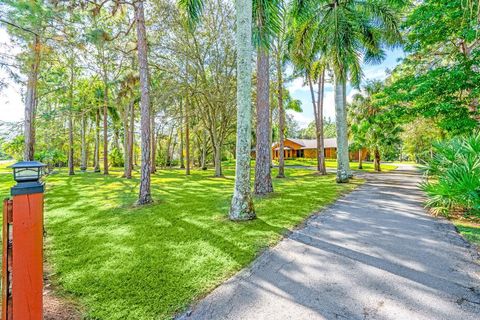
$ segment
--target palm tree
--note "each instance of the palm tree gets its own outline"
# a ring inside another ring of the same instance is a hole
[[[279,0],[279,15],[280,23],[279,30],[276,32],[273,50],[275,58],[275,64],[277,76],[277,99],[279,123],[279,143],[278,147],[279,151],[279,161],[277,178],[285,178],[285,173],[284,169],[285,165],[284,153],[285,127],[286,117],[284,105],[284,78],[283,80],[284,63],[287,57],[287,40],[288,42],[287,24],[289,17],[286,6],[285,0]]]
[[[381,96],[381,93],[384,88],[382,81],[374,80],[367,83],[362,89],[362,93],[355,95],[349,109],[349,113],[354,144],[360,147],[366,147],[370,149],[374,156],[374,167],[375,171],[381,171],[381,155],[392,146],[398,145],[399,141],[399,134],[401,130],[400,126],[387,114],[381,104],[377,102],[377,96]]]
[[[255,174],[254,192],[258,195],[264,195],[273,192],[273,187],[271,175],[271,143],[270,103],[269,99],[270,95],[269,58],[269,53],[271,44],[272,36],[278,33],[280,24],[279,15],[279,0],[253,0],[254,24],[253,35],[254,43],[257,49],[257,93],[256,114],[257,118],[256,139],[256,151]]]
[[[321,56],[317,61],[315,55],[312,55],[312,50],[305,47],[306,43],[292,43],[292,39],[290,39],[290,54],[296,70],[300,74],[304,75],[305,79],[309,86],[314,114],[317,145],[317,170],[320,175],[325,175],[327,174],[326,170],[324,152],[323,113],[323,108],[325,77],[327,66],[325,59]],[[315,92],[314,85],[316,82],[318,86],[317,97],[315,97]]]
[[[252,55],[252,0],[236,0],[236,20],[237,26],[236,35],[237,57],[237,120],[236,155],[236,164],[234,192],[229,214],[229,218],[235,221],[254,219],[256,216],[251,195],[250,178],[250,171],[251,129],[251,83],[252,69],[250,64]],[[185,9],[192,24],[198,21],[204,6],[204,0],[179,0],[179,5]]]
[[[325,1],[309,0],[294,0],[294,11],[297,17],[296,21],[297,35],[296,42],[301,43],[308,43],[314,54],[318,53],[324,56],[334,73],[334,83],[337,138],[337,182],[341,183],[348,182],[350,174],[346,114],[346,84],[348,80],[358,86],[362,77],[361,58],[368,63],[380,62],[384,57],[384,47],[397,45],[401,38],[399,30],[399,14],[403,1],[395,2],[384,0],[348,0],[344,1],[334,0]]]

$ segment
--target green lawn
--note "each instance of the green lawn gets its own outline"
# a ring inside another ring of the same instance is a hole
[[[316,167],[317,163],[316,159],[298,158],[294,159],[285,159],[285,166],[311,166]],[[364,162],[362,171],[374,172],[374,167],[373,163],[369,162]],[[381,164],[381,169],[384,171],[390,171],[398,168],[394,165],[390,164]],[[335,160],[326,160],[326,168],[336,168],[337,164]],[[358,170],[358,162],[351,162],[350,167],[354,170]],[[277,164],[279,163],[274,163]]]
[[[471,223],[458,220],[453,220],[454,223],[460,233],[461,234],[469,241],[477,245],[478,246],[480,246],[480,224]]]
[[[2,200],[9,196],[10,190],[10,188],[14,185],[13,176],[11,175],[12,169],[8,168],[7,167],[14,163],[13,162],[1,161],[0,162],[0,200]]]
[[[212,171],[195,171],[187,178],[181,170],[162,170],[152,177],[152,192],[156,203],[143,207],[133,207],[138,191],[138,174],[130,181],[120,178],[121,171],[113,169],[109,177],[92,173],[79,173],[71,178],[64,172],[47,177],[46,206],[46,260],[55,273],[54,282],[62,288],[64,294],[68,294],[85,307],[87,319],[165,319],[182,310],[194,300],[199,298],[252,261],[262,249],[277,242],[285,232],[300,223],[313,212],[330,203],[342,193],[352,189],[362,181],[357,180],[350,184],[336,185],[334,175],[316,176],[311,170],[287,169],[288,179],[274,179],[275,195],[255,200],[258,220],[236,224],[226,219],[233,186],[233,169],[227,165],[224,178],[212,178]],[[6,197],[11,183],[11,175],[0,174],[0,193]]]

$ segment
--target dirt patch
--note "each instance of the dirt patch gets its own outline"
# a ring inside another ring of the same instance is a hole
[[[79,320],[83,318],[77,306],[70,301],[64,298],[55,295],[51,289],[45,288],[43,297],[44,315],[43,320]]]
[[[73,301],[58,293],[61,291],[57,289],[51,280],[55,276],[51,273],[51,269],[48,264],[44,264],[44,279],[43,302],[43,313],[44,311],[43,320],[80,320],[84,318],[81,311],[81,307]]]

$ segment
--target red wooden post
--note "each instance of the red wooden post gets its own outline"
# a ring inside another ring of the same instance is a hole
[[[4,200],[3,241],[2,290],[2,320],[43,320],[43,217],[44,185],[40,181],[43,164],[36,162],[20,162],[12,166],[17,184],[11,190],[12,200]]]
[[[43,317],[43,215],[43,193],[36,193],[13,196],[13,253],[13,277],[12,282],[13,320],[41,320]]]
[[[2,237],[3,241],[2,256],[2,319],[7,320],[12,319],[12,307],[11,284],[12,256],[12,243],[11,239],[12,235],[12,221],[13,203],[10,199],[5,199],[3,205],[3,216]]]

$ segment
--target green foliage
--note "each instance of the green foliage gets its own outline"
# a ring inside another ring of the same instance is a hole
[[[336,137],[336,125],[334,121],[333,121],[329,118],[324,118],[323,127],[324,134],[324,138],[332,138]],[[315,139],[316,137],[316,128],[315,121],[313,121],[309,123],[307,127],[301,130],[300,131],[298,137],[304,139]]]
[[[24,141],[24,137],[23,135],[19,135],[10,141],[5,142],[2,144],[2,148],[6,154],[12,158],[13,158],[18,161],[22,160],[23,156]]]
[[[383,85],[380,81],[370,81],[363,88],[363,94],[357,94],[350,105],[348,114],[353,142],[353,150],[357,150],[361,148],[368,148],[373,154],[376,149],[380,152],[382,159],[391,160],[398,158],[400,150],[400,134],[402,130],[397,119],[391,116],[390,112],[390,107],[378,103],[377,100],[382,93]]]
[[[53,149],[49,148],[51,149],[43,149],[39,151],[35,154],[35,159],[47,165],[48,168],[50,169],[54,167],[59,167],[64,166],[67,162],[67,157],[65,153],[57,149]]]
[[[460,212],[466,214],[471,214],[480,215],[480,131],[469,136],[457,137],[444,142],[434,144],[435,152],[434,157],[428,161],[424,169],[427,175],[433,179],[422,184],[422,187],[426,192],[429,198],[426,205],[431,208],[437,214],[447,215]]]
[[[4,151],[3,146],[3,145],[5,142],[4,138],[1,138],[0,136],[0,160],[4,160],[12,158]]]
[[[362,77],[361,58],[367,63],[377,63],[385,57],[384,47],[397,45],[401,39],[399,29],[400,14],[404,1],[338,1],[332,2],[312,0],[294,0],[292,12],[295,18],[295,34],[293,42],[293,46],[297,52],[302,52],[310,66],[319,55],[323,57],[329,66],[334,72],[336,77],[344,82],[348,79],[355,85],[359,85]]]
[[[424,163],[430,158],[433,151],[433,143],[436,141],[441,140],[443,132],[438,127],[434,121],[430,119],[418,118],[402,126],[403,130],[401,134],[402,142],[402,152],[409,160],[413,160],[417,163]]]
[[[200,17],[201,16],[204,9],[204,1],[202,0],[178,0],[179,7],[182,8],[186,12],[189,24],[192,28],[199,21]]]
[[[109,156],[109,162],[111,166],[116,167],[122,167],[124,164],[124,160],[123,153],[117,148],[115,147],[110,151]]]
[[[439,127],[452,135],[467,133],[478,126],[478,99],[480,92],[480,74],[478,70],[480,63],[480,59],[478,31],[478,16],[470,13],[478,11],[478,2],[472,3],[472,8],[465,7],[466,1],[462,0],[426,0],[416,5],[408,16],[403,26],[406,32],[406,49],[409,55],[393,72],[389,80],[389,85],[386,90],[385,103],[395,107],[396,111],[391,116],[402,117],[405,122],[409,122],[419,116],[432,119]]]
[[[258,48],[270,49],[273,36],[279,33],[281,28],[281,10],[282,8],[280,0],[252,0],[253,18],[254,25],[252,31],[252,44]]]

